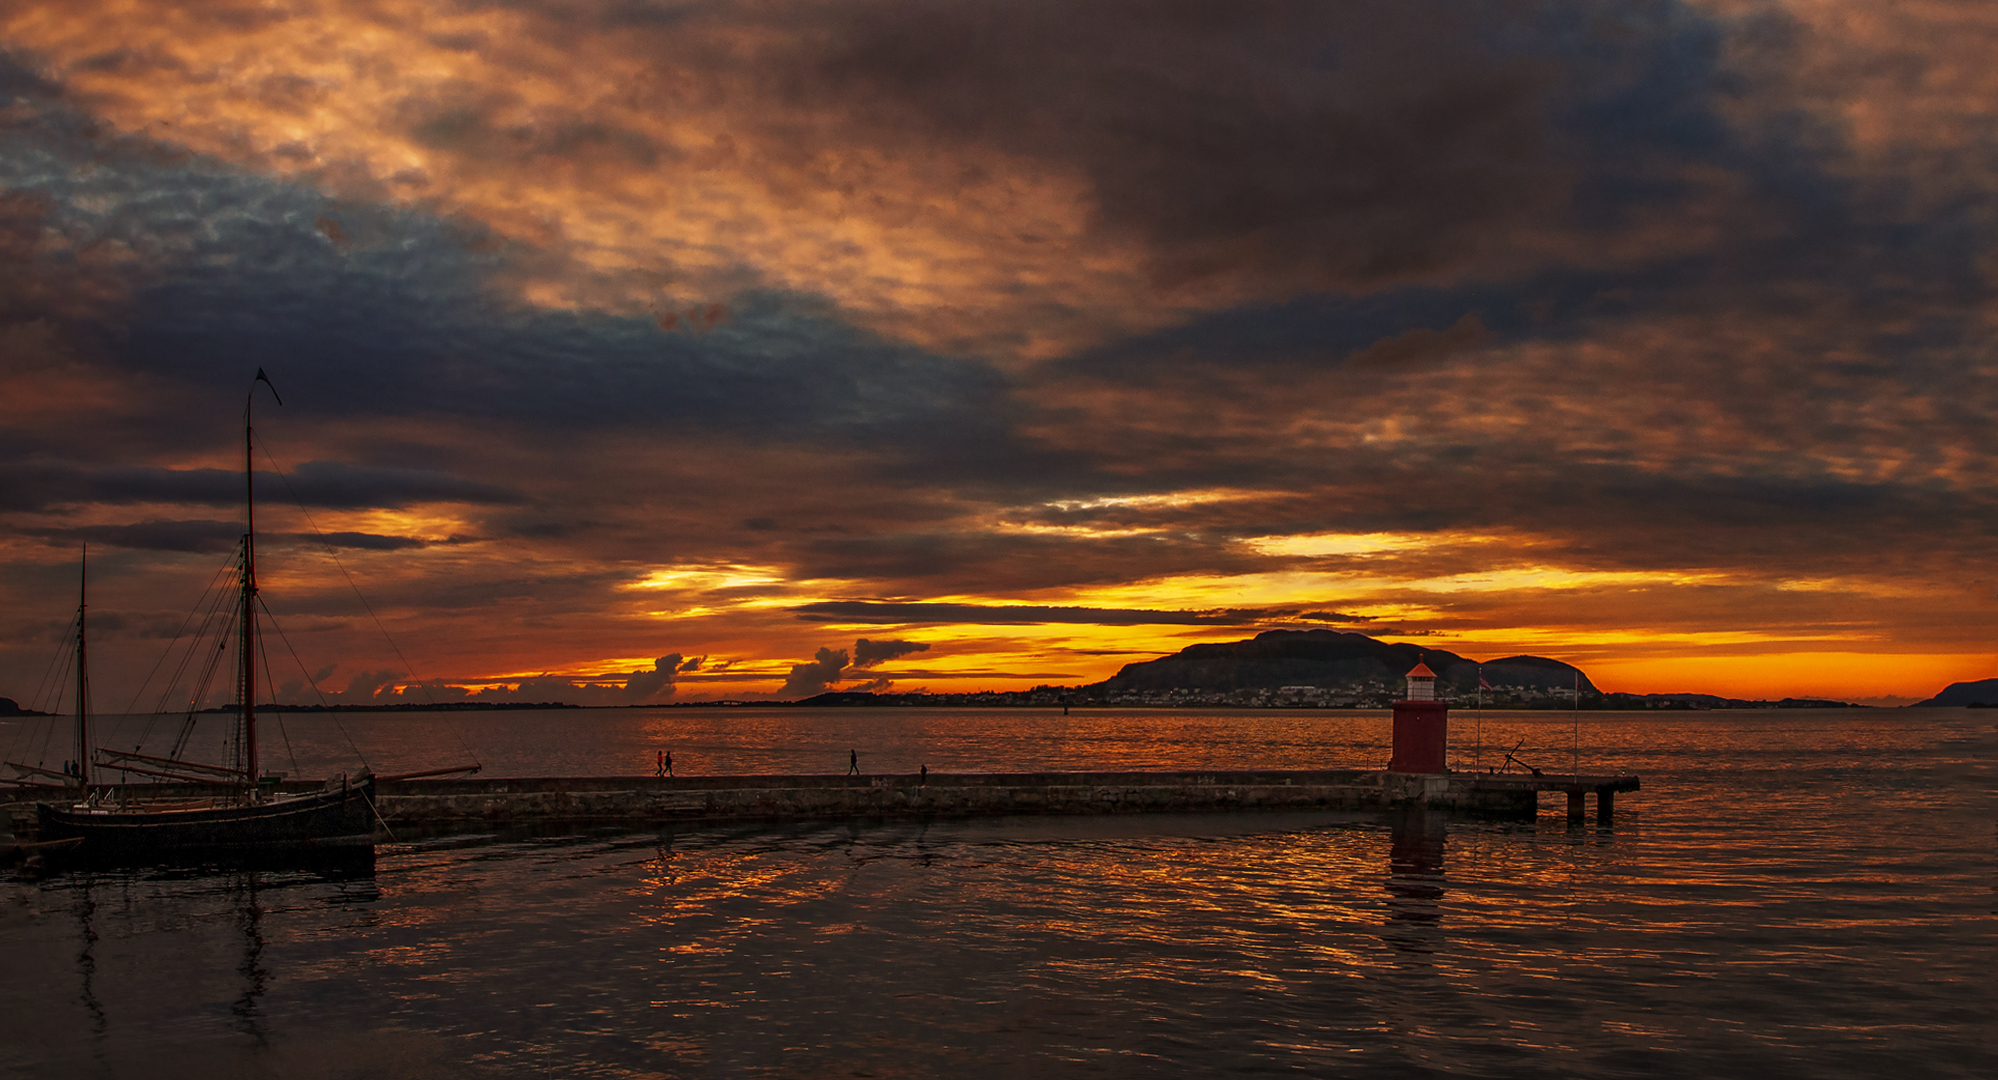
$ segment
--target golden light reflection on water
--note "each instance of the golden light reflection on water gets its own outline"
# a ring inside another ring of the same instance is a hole
[[[1934,775],[1971,764],[1990,732],[1964,710],[1882,724],[1853,712],[1815,715],[1594,717],[1597,752],[1644,757],[1647,787],[1609,824],[1570,825],[1557,810],[1528,822],[1327,814],[1150,815],[716,827],[427,841],[387,846],[365,890],[297,874],[254,891],[186,876],[120,883],[76,904],[77,882],[31,885],[0,913],[0,947],[57,991],[24,999],[10,1015],[30,1020],[3,1051],[53,1076],[89,1059],[121,1069],[159,1055],[150,1033],[227,1015],[260,970],[255,1029],[224,1027],[204,1046],[207,1068],[225,1069],[342,1031],[384,1030],[403,1047],[450,1039],[442,1075],[470,1057],[515,1074],[758,1072],[971,1075],[993,1061],[1055,1075],[1113,1057],[1194,1072],[1325,1072],[1339,1062],[1374,1062],[1380,1076],[1406,1075],[1409,1060],[1511,1060],[1535,1075],[1620,1076],[1629,1060],[1810,1075],[1860,1075],[1910,1054],[1950,1061],[1975,1053],[1988,868],[1957,829],[1981,815],[1978,793],[1936,787]],[[1508,733],[1562,727],[1545,717],[1513,716]],[[100,1020],[71,992],[87,972]],[[80,956],[78,926],[104,942]],[[255,933],[253,972],[245,973],[246,926]]]

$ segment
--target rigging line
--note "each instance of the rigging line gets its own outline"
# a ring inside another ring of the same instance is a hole
[[[151,717],[143,728],[135,750],[146,743],[159,717],[167,713],[167,706],[209,634],[220,601],[225,594],[221,584],[230,567],[227,563],[212,576],[197,605],[189,611],[176,635],[134,697],[127,711],[136,712],[137,702],[159,669],[172,654],[182,638],[187,637],[187,628],[197,614],[201,615],[200,627],[190,639],[171,676],[163,686],[151,712]]]
[[[164,682],[151,711],[153,719],[149,720],[141,736],[141,743],[148,739],[159,717],[166,715],[183,681],[189,677],[190,670],[199,656],[213,664],[212,652],[204,652],[204,647],[210,639],[219,604],[224,594],[219,573],[210,583],[202,598],[203,603],[190,612],[190,621],[195,613],[201,613],[201,622],[192,635],[182,634],[187,643],[170,677]]]
[[[73,651],[76,634],[76,618],[72,616],[63,633],[56,643],[51,653],[49,662],[30,702],[30,707],[51,712],[55,710],[43,708],[51,686],[61,686],[64,682],[59,678],[51,684],[51,678],[58,664],[66,663]]]
[[[382,623],[369,602],[338,557],[334,547],[321,531],[291,484],[288,477],[260,438],[256,443],[263,448],[266,458],[285,486],[308,523],[382,635],[409,673],[410,678],[415,679],[414,667],[402,653],[398,645]],[[454,721],[447,712],[444,716],[446,726],[450,729],[467,756],[477,760],[478,756],[471,748]],[[438,704],[431,687],[418,678],[415,684],[422,688],[427,702],[434,707]]]
[[[209,652],[206,666],[199,682],[193,689],[186,709],[180,733],[170,756],[177,758],[184,752],[193,732],[197,714],[223,659],[226,655],[230,636],[228,630],[235,626],[232,618],[225,627],[215,649]]]
[[[288,732],[282,719],[282,712],[277,701],[272,701],[271,713],[278,727],[282,741],[286,747],[287,757],[291,766],[291,773],[295,778],[300,771],[294,751],[288,737]],[[273,687],[273,695],[275,699],[275,684],[268,657],[267,638],[260,636],[258,639],[259,653],[263,663],[267,686]],[[258,779],[253,776],[250,782],[255,783]],[[269,614],[267,607],[264,613]]]
[[[270,612],[267,605],[260,596],[258,602],[270,620],[272,628],[287,648],[302,676],[311,687],[320,705],[329,709],[328,716],[361,763],[372,772],[372,766],[331,707],[317,683],[305,666],[275,617]],[[268,662],[265,667],[268,673]]]
[[[127,713],[135,713],[138,701],[166,661],[178,646],[181,638],[185,636],[189,625],[194,620],[196,613],[202,610],[202,604],[198,601],[195,606],[189,609],[176,633],[161,653],[159,658],[128,704]],[[229,568],[225,563],[213,576],[201,595],[205,599],[216,587],[216,583]]]
[[[189,645],[171,680],[164,687],[149,720],[141,735],[141,746],[149,738],[158,718],[167,715],[167,705],[199,654],[204,660],[199,681],[193,684],[186,709],[175,708],[175,713],[184,715],[181,732],[177,739],[173,756],[178,757],[191,733],[194,713],[198,710],[232,638],[228,631],[234,624],[233,605],[224,614],[222,602],[226,599],[226,590],[218,588],[213,593],[214,599],[200,629]],[[214,649],[203,649],[212,636],[216,643]],[[218,616],[225,621],[217,634],[215,624]]]
[[[49,716],[43,727],[43,736],[37,752],[36,764],[45,767],[47,763],[48,748],[56,727],[55,717],[61,715],[60,708],[62,701],[60,690],[61,683],[57,696],[52,708],[48,709]],[[61,670],[61,677],[66,683],[74,658],[72,653],[69,662],[64,663]]]
[[[63,662],[67,651],[73,648],[75,621],[72,617],[62,637],[58,639],[50,655],[48,663],[33,696],[27,706],[30,710],[53,714],[54,710],[44,708],[44,702],[52,675],[59,663]],[[16,733],[14,741],[10,744],[9,759],[17,757],[21,745],[38,728],[45,728],[52,732],[54,723],[52,715],[42,718],[37,725],[25,725]],[[45,731],[43,735],[44,754],[49,735]]]

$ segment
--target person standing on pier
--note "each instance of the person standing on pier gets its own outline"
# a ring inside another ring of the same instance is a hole
[[[850,750],[849,771],[847,775],[859,775],[857,760],[857,750]]]
[[[674,775],[673,757],[670,751],[663,752],[663,763],[664,773],[668,778]]]
[[[919,786],[926,786],[927,776],[927,764],[921,765],[919,782]]]
[[[655,776],[662,777],[666,775],[665,754],[663,750],[656,751],[655,764]]]

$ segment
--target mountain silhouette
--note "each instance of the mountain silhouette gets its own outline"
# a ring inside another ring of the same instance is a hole
[[[1091,688],[1108,693],[1162,691],[1179,689],[1224,692],[1302,686],[1330,689],[1359,688],[1370,684],[1398,691],[1407,672],[1420,661],[1438,675],[1438,689],[1469,693],[1476,689],[1481,662],[1448,651],[1404,643],[1388,643],[1361,633],[1314,629],[1305,631],[1271,630],[1246,641],[1192,645],[1168,657],[1129,664],[1109,679]],[[1599,693],[1587,676],[1566,662],[1521,654],[1481,663],[1484,679],[1495,689],[1573,690],[1578,681],[1583,694]]]
[[[1915,707],[1927,707],[1987,705],[1998,705],[1998,678],[1953,683],[1931,699],[1916,703]]]

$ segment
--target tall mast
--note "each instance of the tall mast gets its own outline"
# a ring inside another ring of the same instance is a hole
[[[88,789],[91,751],[88,728],[89,710],[87,667],[85,645],[85,617],[87,609],[87,544],[79,563],[79,602],[77,626],[76,667],[77,679],[76,694],[75,755],[77,781],[80,788]]]
[[[246,528],[243,545],[242,596],[239,684],[245,779],[248,789],[254,800],[259,776],[254,700],[256,692],[255,663],[257,655],[257,625],[255,615],[256,582],[254,552],[254,462],[251,418],[256,382],[262,382],[271,388],[274,399],[283,404],[266,374],[259,367],[246,397],[245,414],[245,460]]]
[[[256,690],[254,677],[257,633],[254,607],[256,591],[254,552],[254,498],[251,412],[255,380],[246,399],[245,426],[246,532],[244,536],[241,597],[239,664],[239,686],[245,778],[250,790],[254,792],[258,774],[254,700]],[[260,369],[257,378],[264,377]]]

